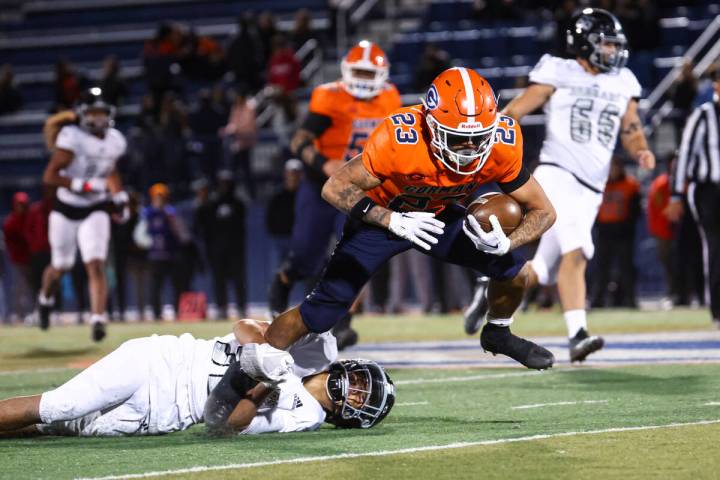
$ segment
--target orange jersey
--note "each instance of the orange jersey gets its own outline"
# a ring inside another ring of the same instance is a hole
[[[421,105],[396,110],[378,126],[367,141],[362,157],[363,164],[369,172],[384,182],[367,192],[369,197],[378,204],[397,211],[425,211],[440,212],[450,203],[461,201],[480,186],[492,182],[505,183],[515,181],[522,172],[522,134],[518,123],[509,117],[501,116],[497,134],[497,140],[485,165],[477,172],[471,175],[458,174],[449,170],[434,156],[430,146],[430,136]]]
[[[309,107],[310,112],[331,118],[331,125],[317,138],[315,143],[319,152],[331,160],[349,160],[361,153],[364,145],[374,128],[388,115],[402,105],[399,93],[395,86],[390,84],[376,96],[368,100],[357,99],[348,93],[338,81],[317,86],[313,91]]]

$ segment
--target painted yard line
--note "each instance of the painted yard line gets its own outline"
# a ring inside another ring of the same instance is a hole
[[[674,423],[662,425],[651,425],[631,427],[619,427],[595,430],[565,432],[550,434],[541,434],[522,437],[497,439],[472,442],[461,442],[449,444],[391,450],[357,453],[347,453],[331,455],[309,457],[240,464],[232,464],[212,466],[200,466],[173,470],[155,471],[137,474],[113,475],[101,477],[82,477],[75,480],[119,480],[158,477],[162,476],[225,470],[252,468],[288,464],[295,464],[367,457],[377,457],[433,451],[502,444],[532,441],[583,435],[593,435],[609,433],[641,431],[692,426],[720,424],[720,419],[714,419],[683,423]]]
[[[464,376],[424,379],[424,378],[405,380],[400,380],[394,381],[394,385],[414,385],[423,384],[446,383],[472,381],[519,377],[534,376],[540,376],[546,374],[560,373],[583,372],[591,370],[586,368],[572,368],[574,369],[555,370],[548,372],[531,371],[506,373],[502,374],[488,374]]]
[[[708,402],[702,405],[706,406],[720,406],[720,402],[710,401],[712,402]]]
[[[29,374],[52,373],[70,370],[77,370],[76,368],[64,367],[47,367],[49,368],[26,369],[16,370],[0,371],[0,376],[24,375]]]
[[[562,406],[584,404],[597,404],[608,403],[608,400],[588,400],[584,401],[568,401],[548,403],[537,404],[523,405],[511,407],[511,409],[516,410],[528,409],[539,408],[549,406]]]
[[[430,403],[427,401],[420,401],[418,402],[408,402],[398,403],[394,405],[396,406],[412,406],[427,405]]]

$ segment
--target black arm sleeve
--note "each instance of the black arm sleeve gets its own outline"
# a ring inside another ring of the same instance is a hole
[[[239,362],[234,362],[228,368],[220,381],[214,389],[210,392],[204,408],[204,420],[211,434],[220,435],[231,433],[231,430],[227,424],[228,419],[240,401],[244,398],[248,391],[254,387],[258,382],[247,375],[241,368]]]
[[[499,182],[498,183],[499,188],[506,194],[508,194],[516,190],[524,185],[530,178],[530,173],[524,165],[523,165],[521,169],[516,178],[508,182],[503,183]]]
[[[328,116],[315,113],[309,112],[302,125],[301,126],[302,129],[307,130],[314,134],[316,138],[318,137],[328,129],[332,123],[332,119]]]

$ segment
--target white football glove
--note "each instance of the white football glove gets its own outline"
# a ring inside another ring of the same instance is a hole
[[[445,224],[441,221],[434,218],[436,214],[429,212],[410,212],[404,213],[392,212],[388,229],[397,236],[408,240],[426,250],[431,250],[431,244],[438,244],[437,235],[442,235]]]
[[[266,343],[263,344],[251,343],[243,345],[240,355],[239,361],[243,370],[247,375],[269,387],[274,387],[292,377],[292,370],[294,363],[292,356],[286,351],[277,349]]]
[[[91,178],[86,180],[79,178],[73,178],[71,181],[71,185],[70,189],[75,192],[80,193],[87,193],[91,192],[96,193],[101,193],[107,191],[107,183],[106,179],[102,178]]]
[[[116,212],[114,213],[113,217],[116,222],[122,224],[126,223],[130,218],[130,210],[128,206],[129,201],[129,197],[126,191],[119,191],[112,195],[112,203],[114,204]]]
[[[463,230],[473,243],[478,250],[491,254],[500,256],[504,255],[509,251],[511,243],[510,239],[506,236],[498,220],[496,215],[490,215],[489,220],[493,229],[489,232],[485,232],[474,216],[468,215],[463,223]]]

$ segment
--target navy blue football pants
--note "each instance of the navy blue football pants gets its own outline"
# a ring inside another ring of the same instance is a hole
[[[333,234],[340,236],[345,219],[345,215],[321,198],[320,187],[307,179],[300,184],[296,195],[293,226],[289,251],[287,261],[283,269],[288,277],[293,282],[307,278],[317,276],[327,256],[329,241]]]
[[[521,254],[513,251],[503,256],[489,255],[478,250],[462,230],[462,223],[467,211],[462,206],[450,205],[437,217],[445,223],[444,232],[430,251],[426,251],[384,229],[351,219],[347,220],[342,236],[313,291],[300,305],[300,313],[308,329],[313,332],[329,331],[347,312],[361,289],[376,270],[392,257],[411,248],[415,248],[440,260],[471,268],[493,279],[502,280],[512,279],[519,273],[526,260]]]

